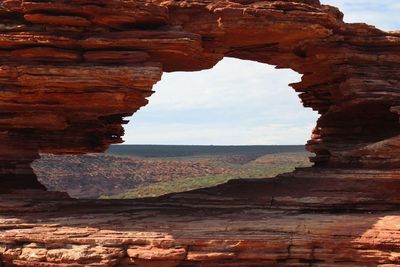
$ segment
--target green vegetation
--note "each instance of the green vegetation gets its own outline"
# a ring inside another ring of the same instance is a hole
[[[102,196],[101,199],[130,199],[135,198],[154,197],[176,192],[181,192],[188,191],[201,188],[208,187],[224,183],[233,178],[228,175],[218,175],[216,176],[210,176],[190,178],[176,179],[171,180],[167,181],[159,182],[153,184],[145,185],[140,186],[132,190],[127,191],[123,193],[112,196]]]
[[[227,163],[225,158],[213,159],[215,165],[224,165],[232,171],[228,174],[223,174],[198,177],[193,177],[174,179],[142,185],[122,193],[110,196],[103,196],[100,198],[111,199],[109,198],[118,199],[140,198],[147,197],[154,197],[176,192],[190,191],[196,189],[214,186],[224,183],[232,179],[261,178],[273,177],[279,174],[292,171],[297,167],[305,167],[311,165],[308,161],[308,154],[303,152],[304,153],[282,153],[264,156],[245,164],[231,163]]]
[[[304,146],[153,146],[120,145],[111,147],[107,154],[94,154],[78,156],[62,156],[44,155],[32,165],[41,183],[45,185],[49,190],[67,192],[70,196],[78,198],[135,198],[155,196],[213,186],[238,178],[266,178],[290,171],[297,167],[304,167],[310,165],[308,158],[310,154],[305,151]]]

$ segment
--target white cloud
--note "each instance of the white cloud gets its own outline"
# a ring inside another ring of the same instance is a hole
[[[224,59],[214,69],[200,72],[164,74],[163,80],[154,88],[158,92],[150,98],[150,104],[134,115],[132,123],[126,127],[127,131],[126,136],[127,143],[152,144],[304,144],[308,139],[317,118],[317,114],[308,109],[303,109],[298,97],[288,84],[299,80],[301,76],[290,70],[277,70],[270,66],[254,62],[231,59]],[[400,28],[398,17],[400,13],[400,0],[321,0],[322,3],[339,7],[345,15],[345,22],[365,22],[386,30]]]
[[[262,105],[263,102],[253,100],[262,99],[270,105],[277,105],[285,99],[297,98],[288,87],[288,83],[292,82],[296,82],[300,80],[300,75],[290,70],[277,70],[272,66],[255,62],[226,58],[216,65],[213,69],[196,72],[187,72],[165,73],[161,82],[156,85],[154,89],[156,92],[150,99],[153,110],[164,110],[203,109],[221,109],[232,108],[246,104],[255,105]]]
[[[226,58],[211,70],[196,72],[166,74],[161,82],[155,86],[156,93],[150,99],[150,104],[135,115],[132,122],[127,128],[127,133],[125,137],[127,143],[155,144],[304,144],[309,137],[316,120],[316,113],[308,109],[303,108],[295,91],[287,85],[300,80],[300,75],[291,70],[276,69],[272,66],[255,62]]]
[[[344,20],[347,22],[362,22],[370,24],[384,30],[395,30],[400,28],[400,22],[398,18],[398,14],[400,13],[400,2],[396,0],[329,0],[320,0],[321,3],[330,5],[338,7],[344,14]]]

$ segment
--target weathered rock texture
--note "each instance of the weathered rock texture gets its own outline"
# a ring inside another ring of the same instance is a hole
[[[321,115],[308,146],[309,151],[316,152],[314,169],[263,182],[231,183],[221,187],[146,201],[88,202],[68,199],[60,200],[61,195],[36,191],[1,195],[0,260],[7,266],[269,266],[400,266],[399,208],[400,128],[399,124],[400,102],[398,69],[400,64],[400,33],[382,31],[364,24],[345,24],[341,13],[335,8],[322,5],[316,0],[268,1],[240,0],[200,1],[122,0],[2,0],[0,7],[0,193],[24,188],[43,189],[28,165],[38,156],[38,152],[75,154],[104,151],[110,144],[121,142],[123,118],[130,115],[146,104],[153,86],[165,71],[193,71],[210,68],[225,56],[253,60],[295,70],[303,75],[301,83],[291,85],[299,93],[304,105],[318,111]]]
[[[291,86],[298,92],[305,106],[317,110],[321,115],[308,146],[309,150],[317,154],[313,160],[318,166],[375,167],[400,167],[400,133],[399,120],[400,102],[397,71],[400,61],[400,33],[385,32],[364,24],[346,24],[340,11],[333,7],[322,5],[316,0],[271,1],[237,0],[206,1],[116,0],[99,1],[83,0],[65,1],[3,0],[0,6],[0,89],[0,133],[2,157],[2,188],[11,187],[6,180],[13,176],[22,181],[16,187],[39,187],[27,164],[37,157],[37,151],[52,153],[80,153],[104,151],[110,144],[121,142],[123,118],[132,114],[145,104],[153,86],[161,77],[163,71],[195,71],[212,67],[225,56],[253,60],[295,70],[303,75],[302,81]]]
[[[400,216],[399,207],[400,172],[373,170],[342,170],[330,169],[321,173],[317,171],[299,170],[294,177],[286,176],[273,179],[246,181],[235,181],[213,188],[172,195],[156,199],[103,201],[99,200],[73,200],[56,193],[24,192],[0,195],[0,260],[7,266],[79,267],[88,266],[139,266],[170,267],[174,266],[243,267],[295,266],[332,267],[336,266],[357,267],[391,267],[400,266]]]

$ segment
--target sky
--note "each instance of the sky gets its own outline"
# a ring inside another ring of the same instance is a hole
[[[300,81],[300,75],[291,70],[276,69],[272,66],[254,62],[229,58],[225,58],[212,69],[198,72],[186,72],[164,73],[162,80],[152,89],[157,92],[150,98],[150,103],[139,111],[131,118],[131,122],[125,127],[126,133],[124,138],[127,144],[165,144],[188,145],[282,145],[305,144],[308,139],[318,117],[316,112],[303,107],[296,93],[287,84]],[[321,3],[336,6],[345,14],[344,21],[349,22],[366,22],[384,30],[391,30],[400,29],[400,0],[322,0]]]

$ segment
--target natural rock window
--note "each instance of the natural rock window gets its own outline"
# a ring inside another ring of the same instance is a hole
[[[367,24],[351,24],[343,22],[343,14],[336,8],[320,4],[318,0],[266,1],[244,0],[195,1],[153,0],[56,0],[46,1],[24,0],[5,0],[0,3],[0,265],[17,266],[320,266],[395,266],[400,264],[400,209],[400,127],[399,60],[400,32],[384,32]],[[110,145],[122,142],[124,120],[146,104],[154,86],[161,78],[163,72],[198,71],[211,68],[225,57],[250,60],[294,70],[302,75],[302,81],[291,85],[298,93],[304,105],[318,112],[319,117],[307,148],[316,154],[313,160],[316,166],[270,179],[246,181],[237,180],[213,187],[155,198],[135,200],[75,200],[62,193],[44,191],[29,165],[41,153],[66,154],[80,154],[105,151]]]
[[[301,76],[290,69],[275,69],[273,66],[256,62],[240,60],[232,58],[225,58],[212,69],[194,72],[187,72],[165,73],[160,81],[154,87],[155,92],[149,99],[149,104],[134,115],[129,124],[125,128],[125,143],[130,144],[210,145],[294,145],[305,144],[310,138],[311,133],[317,119],[317,114],[310,109],[304,109],[296,93],[288,84],[300,81]]]
[[[40,188],[28,164],[38,156],[38,152],[61,154],[75,154],[105,151],[109,145],[122,141],[124,117],[130,116],[146,103],[153,85],[159,81],[163,72],[194,71],[211,68],[225,56],[256,61],[294,70],[302,75],[302,81],[291,85],[300,95],[304,105],[317,111],[321,115],[307,148],[316,155],[313,161],[317,167],[377,167],[394,168],[400,165],[398,154],[400,128],[398,123],[399,105],[396,92],[397,78],[396,57],[399,34],[395,32],[383,32],[371,26],[359,24],[347,24],[342,21],[343,14],[333,7],[322,5],[317,1],[293,1],[288,4],[272,1],[263,4],[255,1],[235,2],[147,2],[143,1],[127,2],[110,1],[100,6],[84,7],[78,3],[61,3],[50,6],[44,2],[29,2],[10,0],[2,4],[1,13],[4,23],[1,29],[2,63],[0,76],[3,88],[0,138],[2,142],[2,190],[17,188]]]
[[[300,75],[290,70],[278,70],[271,66],[256,62],[227,58],[219,62],[213,69],[197,72],[164,73],[162,80],[154,88],[155,94],[149,98],[150,103],[130,118],[131,122],[125,128],[125,139],[128,143],[174,145],[240,145],[236,147],[204,147],[125,146],[121,149],[115,147],[107,154],[95,154],[84,156],[62,156],[42,155],[42,158],[34,162],[33,167],[40,182],[50,190],[66,192],[72,197],[83,198],[131,198],[155,196],[213,186],[226,182],[231,179],[273,177],[281,173],[293,171],[297,167],[311,166],[307,158],[311,155],[302,147],[310,137],[317,116],[312,110],[303,108],[295,91],[287,84],[300,81]],[[283,147],[258,147],[262,145],[291,145]],[[142,153],[145,148],[152,150],[147,153]],[[252,147],[242,145],[258,145]]]

